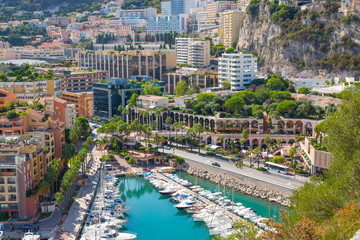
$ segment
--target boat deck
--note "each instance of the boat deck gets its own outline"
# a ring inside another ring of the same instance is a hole
[[[189,189],[170,179],[158,172],[153,172],[154,175],[168,182],[169,183],[173,184],[180,188],[180,189],[185,191],[189,194],[192,195],[196,195],[204,202],[210,206],[216,206],[220,208],[221,208],[220,206],[213,202],[201,196],[195,192]],[[232,218],[234,222],[247,222],[247,221],[240,217],[224,209],[224,210],[226,214],[227,215]]]

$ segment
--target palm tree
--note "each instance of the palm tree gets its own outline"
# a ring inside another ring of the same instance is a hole
[[[159,133],[155,133],[154,138],[155,142],[157,146],[158,148],[159,146],[159,142],[160,140]]]
[[[165,135],[161,135],[160,140],[161,143],[163,148],[163,154],[164,152],[164,144],[166,140],[165,139]]]
[[[199,144],[199,154],[200,152],[201,139],[200,134],[205,131],[204,130],[203,126],[199,123],[197,123],[194,127],[195,132],[198,136],[199,141],[198,146]]]
[[[128,117],[129,119],[129,114],[130,112],[128,108],[123,108],[122,110],[122,114],[125,115],[126,121],[127,124],[129,121]]]
[[[166,123],[169,128],[169,137],[171,143],[171,131],[170,127],[171,129],[171,124],[173,121],[174,120],[170,117],[167,117],[165,123],[166,121]]]
[[[55,191],[57,191],[56,186],[57,188],[57,183],[58,175],[63,166],[63,165],[60,159],[59,158],[55,158],[52,162],[51,165],[55,171],[56,175],[55,180]]]
[[[217,139],[220,141],[221,145],[222,149],[223,147],[224,138],[225,137],[221,136]]]
[[[159,119],[162,115],[162,113],[163,109],[161,108],[162,109],[157,109],[154,114],[156,118],[156,121],[158,125],[156,126],[158,126],[157,130],[159,131],[160,122]]]
[[[176,138],[175,136],[175,141],[177,144],[176,145],[178,146],[177,132],[179,128],[179,124],[180,123],[176,122],[173,124],[174,130],[175,128],[175,132]]]
[[[179,121],[179,127],[182,133],[182,137],[184,138],[185,123],[186,122],[181,121],[180,123]],[[184,145],[184,142],[183,143]]]
[[[243,130],[242,133],[242,137],[245,141],[244,142],[244,148],[245,146],[245,142],[249,139],[250,135],[250,132],[247,130]]]
[[[157,124],[157,122],[155,121],[153,121],[150,123],[152,130],[156,130]]]
[[[55,195],[56,202],[58,203],[59,208],[60,216],[62,215],[61,206],[61,205],[64,201],[64,196],[62,192],[57,192]]]
[[[196,136],[196,132],[195,132],[194,128],[190,127],[187,131],[186,134],[190,140],[190,141],[191,153],[192,151],[192,144],[193,140]]]

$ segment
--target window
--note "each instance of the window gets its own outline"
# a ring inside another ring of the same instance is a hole
[[[0,209],[8,209],[8,204],[0,204]]]
[[[18,209],[18,204],[11,204],[11,209]]]

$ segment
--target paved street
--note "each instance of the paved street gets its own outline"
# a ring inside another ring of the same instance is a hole
[[[165,150],[166,153],[174,153],[174,154],[184,158],[184,159],[204,164],[211,166],[212,162],[217,162],[221,165],[221,169],[233,173],[251,178],[271,184],[280,187],[292,190],[303,185],[304,183],[304,179],[296,179],[296,180],[289,178],[286,175],[282,176],[271,174],[265,174],[254,169],[246,167],[242,168],[238,168],[231,162],[212,157],[204,157],[194,153],[188,153],[188,152],[175,149]],[[213,167],[216,168],[218,167]]]
[[[57,233],[53,239],[75,239],[77,235],[81,229],[82,221],[85,215],[90,204],[91,199],[94,194],[95,189],[99,179],[99,173],[98,168],[100,167],[100,163],[98,160],[101,155],[101,152],[97,151],[96,152],[96,148],[92,148],[92,153],[94,157],[94,160],[91,165],[88,175],[88,186],[82,186],[77,196],[62,227],[62,231]]]

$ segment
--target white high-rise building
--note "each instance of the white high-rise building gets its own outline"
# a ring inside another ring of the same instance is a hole
[[[190,14],[192,9],[195,9],[197,6],[197,0],[184,0],[184,14]]]
[[[187,64],[195,66],[209,66],[210,64],[210,42],[206,40],[203,40],[199,38],[176,38],[176,56],[177,64]]]
[[[162,16],[171,16],[171,1],[167,1],[169,2],[161,2],[161,12]]]
[[[231,54],[223,54],[219,59],[218,65],[219,83],[221,84],[228,79],[231,85],[231,90],[236,91],[243,90],[247,88],[250,84],[250,82],[256,78],[257,70],[257,59],[252,54],[235,53]]]

